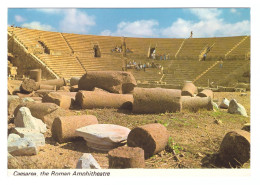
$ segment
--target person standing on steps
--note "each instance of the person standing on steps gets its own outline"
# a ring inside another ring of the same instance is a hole
[[[207,60],[206,59],[207,54],[205,53],[203,56],[203,61]]]
[[[220,68],[223,68],[223,60],[221,58],[220,63]]]
[[[193,35],[193,31],[191,31],[189,39],[190,37],[191,39]]]

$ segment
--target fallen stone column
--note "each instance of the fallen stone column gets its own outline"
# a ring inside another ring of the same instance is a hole
[[[67,96],[68,95],[63,95],[59,93],[53,92],[51,92],[49,93],[42,98],[42,102],[45,102],[54,103],[62,108],[67,109],[69,109],[71,105],[72,102],[71,97]]]
[[[76,95],[76,103],[81,106],[82,109],[104,108],[126,109],[132,109],[133,99],[133,95],[131,94],[119,94],[102,92],[86,91],[79,91]]]
[[[219,156],[224,165],[228,166],[229,167],[234,167],[241,166],[250,159],[250,133],[246,131],[242,130],[233,130],[235,131],[228,132],[223,139],[219,150]]]
[[[66,86],[66,82],[64,78],[58,78],[60,79],[55,79],[51,80],[41,81],[41,83],[39,84],[46,85],[53,85],[54,86],[55,85],[57,89],[58,89],[63,86]]]
[[[78,85],[80,78],[81,77],[71,77],[70,82],[70,86]]]
[[[144,168],[145,166],[144,151],[142,148],[136,147],[132,147],[122,146],[109,151],[108,153],[109,163],[109,168],[111,169],[115,169],[134,168]]]
[[[137,127],[132,130],[131,131],[128,136],[127,141],[127,145],[131,147],[139,147],[143,149],[145,153],[145,158],[148,158],[161,151],[164,150],[168,142],[169,137],[169,133],[166,128],[162,125],[157,123],[151,123],[153,124],[149,124],[142,126]]]
[[[36,96],[43,97],[52,92],[57,92],[55,90],[51,90],[39,89],[41,90],[37,90],[35,93]]]
[[[24,93],[30,93],[38,89],[39,87],[35,81],[31,79],[25,79],[22,83],[20,87],[21,92]]]
[[[176,89],[172,89],[152,88],[135,88],[134,91],[133,98],[134,96],[133,108],[133,112],[136,113],[156,113],[173,112],[177,112],[182,110],[180,98],[181,100],[181,91]]]
[[[95,124],[98,124],[98,121],[96,117],[92,115],[83,115],[79,116],[69,116],[59,117],[55,118],[53,122],[51,132],[52,130],[52,137],[57,141],[60,143],[66,142],[71,140],[78,136],[76,135],[75,134],[75,130],[82,127]]]
[[[56,91],[56,86],[54,85],[48,85],[40,84],[39,87],[40,90],[52,90]]]
[[[183,110],[188,110],[196,112],[200,109],[214,110],[213,109],[213,102],[211,98],[209,97],[196,97],[182,96],[181,98],[182,106]]]
[[[209,89],[205,89],[199,93],[198,94],[197,96],[202,97],[211,97],[212,100],[214,97],[213,91]]]
[[[182,89],[181,96],[191,96],[193,97],[195,93],[196,95],[198,92],[198,90],[196,86],[190,81],[186,81],[184,84],[183,88]]]
[[[41,76],[42,72],[41,69],[33,69],[35,70],[30,70],[30,74],[28,75],[30,75],[30,79],[32,79],[36,82],[40,82],[41,80]]]
[[[71,115],[72,113],[63,109],[57,105],[53,103],[44,103],[26,102],[28,103],[23,103],[17,106],[14,112],[14,116],[16,116],[18,111],[20,107],[28,107],[30,110],[33,117],[40,119],[50,128],[55,118],[60,116]]]
[[[100,88],[112,93],[127,94],[131,93],[136,85],[137,85],[136,81],[134,77],[131,73],[127,72],[117,71],[90,71],[92,72],[88,72],[80,78],[78,85],[79,90],[86,90],[91,91],[96,87]]]

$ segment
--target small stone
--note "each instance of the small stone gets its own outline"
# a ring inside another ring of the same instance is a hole
[[[43,123],[42,120],[36,118],[32,116],[29,108],[25,107],[21,107],[18,111],[18,112],[14,120],[14,123],[16,127],[20,127],[31,128],[37,130],[42,133],[45,133],[47,131],[46,124]]]
[[[250,123],[246,123],[246,125],[245,123],[242,129],[243,130],[250,132]]]
[[[38,131],[33,129],[27,128],[21,128],[17,127],[13,129],[12,132],[18,135],[22,138],[26,138],[34,143],[37,147],[40,146],[44,146],[45,144],[45,138],[43,134],[38,132]]]
[[[219,125],[223,125],[223,122],[221,120],[217,119],[216,120],[215,118],[214,123]]]
[[[18,156],[31,155],[35,155],[39,152],[38,151],[34,143],[28,139],[26,138],[20,138],[20,139],[13,142],[9,142],[8,145],[8,151],[11,155]]]
[[[199,152],[196,154],[200,157],[204,157],[204,155]]]
[[[236,103],[238,102],[234,99],[233,98],[230,102],[228,110],[228,113],[235,114],[237,114],[247,117],[247,113],[244,107],[245,106],[240,105],[242,104]]]
[[[228,109],[230,103],[228,99],[224,98],[223,99],[220,104],[219,107],[220,108],[224,109]]]
[[[100,165],[97,162],[94,158],[90,153],[84,153],[80,158],[78,161],[77,166],[76,164],[76,169],[101,169]]]
[[[240,96],[247,96],[247,93],[241,93]]]
[[[218,103],[213,102],[212,105],[213,103],[213,108],[216,110],[220,109],[219,108],[217,104]]]

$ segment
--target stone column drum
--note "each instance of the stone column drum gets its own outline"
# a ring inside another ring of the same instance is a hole
[[[220,146],[219,152],[219,156],[221,160],[224,164],[225,165],[233,167],[241,166],[242,165],[250,159],[250,133],[246,131],[242,130],[235,130],[228,132],[223,139]]]
[[[119,94],[103,92],[93,91],[79,91],[76,95],[76,103],[81,106],[82,109],[104,108],[126,109],[132,109],[133,99],[133,95],[131,94]]]
[[[199,110],[200,109],[214,110],[213,109],[213,102],[211,98],[209,97],[196,97],[182,96],[181,98],[182,106],[183,110],[187,110],[195,112]]]
[[[134,147],[122,146],[109,151],[108,153],[109,163],[109,168],[111,169],[115,169],[134,168],[144,168],[145,166],[144,150],[143,149],[138,147]]]
[[[128,94],[132,92],[134,88],[137,84],[135,79],[133,75],[132,74],[128,72],[116,71],[90,71],[83,75],[80,79],[78,85],[79,90],[86,90],[91,91],[96,87],[100,88],[112,93],[124,94]]]
[[[41,81],[40,85],[41,84],[48,85],[53,85],[54,86],[55,85],[57,89],[58,89],[63,86],[66,86],[66,80],[63,78],[58,78],[60,79],[55,79],[51,80]]]
[[[169,133],[166,128],[162,125],[157,123],[151,123],[153,124],[149,124],[142,126],[137,127],[132,130],[131,131],[128,136],[127,141],[127,145],[131,147],[139,147],[143,149],[145,153],[145,158],[148,158],[161,151],[164,150],[168,142],[169,137]]]
[[[181,95],[184,96],[192,96],[193,98],[194,94],[197,94],[198,92],[198,90],[196,86],[190,81],[186,81],[184,84],[183,88],[182,89]]]
[[[181,111],[182,108],[180,98],[181,100],[181,91],[176,89],[172,89],[152,88],[135,88],[134,91],[133,98],[134,96],[133,108],[133,112],[136,113],[143,113],[150,114],[155,113],[176,112]]]
[[[205,89],[199,93],[198,94],[197,96],[202,97],[211,97],[212,100],[214,98],[214,94],[212,90],[208,89]]]
[[[30,75],[30,79],[36,80],[34,81],[36,82],[40,82],[41,80],[41,75],[42,73],[41,69],[33,69],[35,70],[30,70],[30,74],[28,75]]]
[[[96,117],[92,115],[81,115],[79,116],[64,116],[55,118],[53,122],[51,132],[52,130],[52,137],[57,141],[60,143],[66,142],[71,140],[78,136],[75,135],[75,130],[79,128],[84,127],[89,125],[98,124],[98,121]]]

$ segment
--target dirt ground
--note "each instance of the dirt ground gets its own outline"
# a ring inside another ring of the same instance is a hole
[[[218,162],[216,155],[218,151],[221,141],[227,132],[234,129],[241,129],[245,123],[250,123],[250,92],[247,92],[247,96],[240,96],[240,92],[216,92],[214,99],[220,102],[222,98],[235,99],[246,108],[249,117],[245,117],[238,115],[228,114],[227,110],[209,111],[204,110],[194,113],[185,111],[178,113],[152,114],[143,114],[137,115],[127,111],[120,111],[113,109],[76,110],[76,114],[80,115],[87,114],[91,114],[96,116],[100,123],[121,125],[132,129],[137,126],[152,123],[161,123],[167,128],[170,133],[172,144],[174,151],[167,149],[153,156],[145,161],[146,168],[154,169],[165,168],[163,169],[176,168],[224,168]],[[101,153],[88,148],[84,140],[80,138],[71,142],[60,144],[56,143],[51,137],[50,129],[46,134],[46,145],[39,148],[39,155],[16,157],[8,162],[8,168],[35,169],[65,169],[75,168],[78,160],[83,153],[91,153],[103,169],[108,167],[108,160],[107,153]],[[250,168],[250,161],[242,166],[242,168]],[[214,121],[218,120],[219,124]]]

